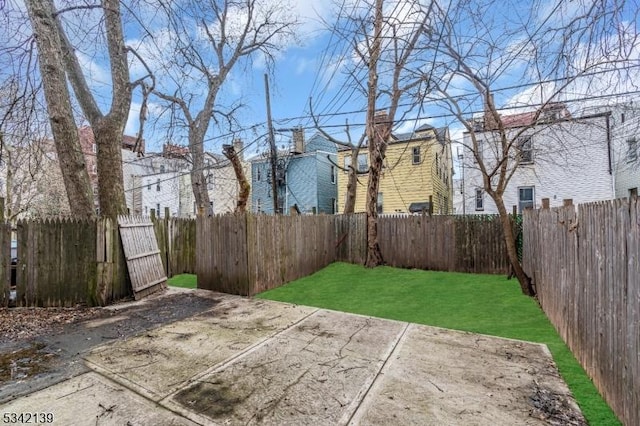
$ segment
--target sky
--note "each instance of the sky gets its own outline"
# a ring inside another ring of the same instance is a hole
[[[274,55],[273,67],[268,70],[263,55],[254,54],[251,63],[238,63],[227,77],[217,98],[222,110],[241,103],[243,107],[237,110],[233,127],[221,120],[220,125],[212,125],[205,139],[205,150],[220,154],[222,145],[235,137],[242,138],[251,156],[267,149],[267,119],[264,74],[269,74],[271,112],[278,145],[283,147],[290,142],[290,129],[297,126],[305,127],[307,139],[315,132],[309,106],[310,100],[323,128],[338,138],[346,140],[345,124],[348,120],[352,138],[357,140],[363,128],[366,99],[356,88],[357,84],[366,85],[366,74],[361,71],[355,81],[346,79],[346,73],[357,60],[351,37],[341,37],[334,28],[353,28],[339,13],[339,5],[366,15],[370,10],[362,0],[260,0],[261,8],[278,5],[299,23],[295,30],[295,36],[273,40],[280,48]],[[553,74],[553,64],[535,56],[548,50],[548,58],[559,52],[558,41],[551,38],[536,46],[529,42],[539,28],[560,28],[587,10],[590,2],[586,0],[534,0],[525,3],[516,0],[495,2],[480,0],[470,3],[486,17],[479,22],[456,10],[455,3],[444,0],[438,3],[460,36],[459,47],[467,53],[469,66],[492,82],[496,104],[507,114],[530,109],[556,92],[566,82],[544,80]],[[205,88],[196,74],[183,77],[168,70],[167,64],[182,70],[172,52],[178,38],[166,29],[166,21],[158,11],[157,0],[139,0],[133,10],[123,9],[125,42],[141,54],[156,74],[159,88],[172,95],[179,85],[184,89],[195,106],[203,101]],[[635,68],[625,75],[607,72],[603,67],[591,66],[593,47],[575,42],[566,74],[582,72],[589,76],[566,85],[557,100],[584,99],[569,105],[574,111],[588,103],[605,103],[637,98],[639,75]],[[111,99],[109,66],[103,45],[85,34],[99,22],[100,12],[92,10],[66,14],[70,37],[77,46],[77,54],[100,106],[105,112]],[[631,59],[624,66],[640,67],[640,49],[634,37],[638,32],[637,0],[631,0],[618,21],[611,19],[605,25],[616,30],[593,38],[592,42],[614,60],[623,55]],[[433,90],[422,107],[404,111],[394,128],[397,133],[410,132],[422,124],[449,126],[454,140],[461,140],[463,127],[452,114],[441,93]],[[176,130],[182,120],[178,112],[172,121],[164,103],[151,95],[148,121],[144,131],[148,151],[160,151],[163,143],[187,144],[185,131]],[[438,84],[446,86],[446,92],[459,102],[467,117],[479,112],[482,106],[476,90],[443,62],[439,70]],[[385,0],[385,14],[401,21],[400,30],[408,33],[407,23],[416,17],[410,0]],[[134,136],[139,130],[140,91],[136,89],[125,133]],[[413,57],[417,69],[427,70],[433,63],[429,52]],[[135,79],[145,75],[145,68],[132,56],[131,77]],[[186,21],[186,31],[205,31],[196,17]],[[495,46],[484,43],[473,45],[468,41],[480,34],[495,42]],[[240,25],[243,21],[243,11],[234,11],[229,25]],[[13,37],[28,36],[28,30],[21,25]],[[216,25],[207,21],[207,28],[215,33]],[[23,6],[21,0],[11,0],[18,9]],[[67,5],[68,1],[58,0],[58,8]],[[582,27],[579,31],[588,32],[596,29]],[[378,105],[386,107],[386,100],[381,98]],[[426,5],[426,0],[412,0]],[[363,46],[361,37],[356,45]],[[540,84],[522,83],[546,81]],[[442,28],[434,25],[436,33]]]

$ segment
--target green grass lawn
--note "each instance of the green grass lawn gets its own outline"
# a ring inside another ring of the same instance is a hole
[[[183,274],[179,275],[176,275],[168,279],[168,286],[187,288],[193,289],[197,288],[197,279],[196,275],[188,274]]]
[[[601,397],[586,374],[556,332],[547,318],[534,300],[521,294],[517,280],[508,280],[503,276],[397,269],[389,267],[367,269],[360,266],[342,263],[334,263],[321,271],[281,287],[260,294],[255,297],[410,322],[547,344],[562,376],[569,386],[590,425],[621,425],[615,415]]]

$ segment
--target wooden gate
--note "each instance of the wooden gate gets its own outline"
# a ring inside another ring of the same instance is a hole
[[[166,288],[167,277],[163,266],[153,225],[148,218],[129,216],[118,216],[118,223],[129,274],[136,301],[137,300],[155,292]]]

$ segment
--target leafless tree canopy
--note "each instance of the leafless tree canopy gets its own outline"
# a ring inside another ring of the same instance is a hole
[[[288,13],[285,3],[263,2],[256,0],[235,0],[213,1],[159,1],[162,26],[152,31],[138,49],[150,71],[154,73],[157,85],[153,93],[167,105],[172,127],[178,126],[187,131],[192,162],[191,180],[197,206],[200,213],[209,210],[209,197],[204,179],[204,141],[213,120],[221,119],[233,124],[234,113],[242,104],[222,105],[218,103],[218,96],[233,72],[245,72],[257,64],[270,68],[274,61],[274,56],[287,39],[294,37],[295,21]]]

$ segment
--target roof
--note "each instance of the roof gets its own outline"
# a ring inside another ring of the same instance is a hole
[[[444,145],[448,144],[448,136],[449,132],[447,127],[436,128],[427,124],[426,124],[419,127],[412,132],[402,133],[392,133],[392,140],[388,141],[388,145],[418,141],[423,141],[427,139],[432,139],[434,134],[437,141]],[[347,147],[339,147],[338,151],[347,151],[351,149]],[[364,143],[361,148],[366,148],[368,144]],[[424,134],[427,132],[428,132],[433,134]]]
[[[539,122],[547,122],[571,118],[571,115],[564,103],[550,103],[543,106],[541,110],[538,110],[515,114],[505,115],[500,115],[502,123],[505,128],[512,128],[530,126]],[[490,131],[494,129],[486,129]]]

